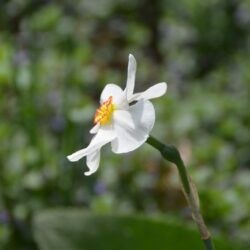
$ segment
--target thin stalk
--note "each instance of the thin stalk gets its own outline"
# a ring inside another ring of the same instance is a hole
[[[198,228],[206,250],[214,250],[213,244],[212,242],[211,235],[208,230],[205,224],[204,220],[200,211],[199,206],[197,199],[197,195],[195,192],[193,182],[191,185],[191,182],[187,172],[186,168],[178,150],[175,146],[171,145],[166,145],[162,143],[153,137],[151,136],[147,139],[147,143],[149,144],[159,151],[163,157],[165,159],[175,164],[177,167],[179,174],[183,187],[185,196],[190,207],[192,211],[193,218]]]

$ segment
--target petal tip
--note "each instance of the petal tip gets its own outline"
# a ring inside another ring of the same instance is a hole
[[[164,88],[164,95],[167,91],[168,86],[166,82],[161,83],[163,84]]]
[[[74,162],[74,157],[71,156],[73,155],[68,155],[67,158],[69,161]]]
[[[100,127],[100,123],[98,123],[93,127],[92,128],[89,132],[91,134],[96,134],[98,131]]]
[[[134,61],[132,62],[136,64],[136,60],[133,54],[129,54],[129,61]]]
[[[96,170],[93,170],[89,169],[88,171],[84,172],[85,177],[86,176],[89,176],[96,172]]]
[[[162,82],[158,84],[159,88],[159,93],[160,93],[159,97],[163,95],[167,92],[167,88],[168,86],[166,82]]]
[[[83,155],[78,153],[83,150],[80,150],[72,154],[67,156],[67,159],[72,162],[75,162],[79,160],[83,157],[85,156]]]
[[[90,176],[92,173],[88,171],[86,172],[84,172],[85,177],[86,176]]]

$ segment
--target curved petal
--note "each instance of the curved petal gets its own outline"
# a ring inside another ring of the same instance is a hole
[[[110,96],[114,97],[113,98],[113,103],[115,104],[116,108],[125,108],[125,110],[128,106],[128,103],[126,99],[125,93],[118,85],[110,83],[111,84],[107,84],[103,90],[100,97],[100,102],[101,104],[106,101],[107,101]]]
[[[90,170],[84,173],[87,177],[88,176],[92,174],[97,171],[98,167],[99,167],[100,159],[100,149],[97,150],[86,156],[87,160],[86,162],[89,169]]]
[[[140,146],[146,141],[153,126],[155,121],[155,111],[153,106],[151,102],[146,100],[140,100],[134,105],[130,106],[130,110],[126,111],[119,110],[114,112],[114,129],[116,132],[117,136],[111,143],[113,152],[118,154],[121,153],[126,153],[134,150]]]
[[[126,90],[125,88],[126,94],[127,99],[128,99],[132,96],[134,89],[135,84],[135,80],[137,64],[135,59],[133,55],[131,54],[129,54],[128,70],[127,75]]]
[[[83,157],[90,154],[99,149],[104,145],[108,143],[114,139],[116,135],[115,131],[110,127],[101,127],[98,132],[93,138],[88,146],[89,147],[87,147],[76,152],[68,156],[67,155],[68,160],[73,162],[77,161]]]
[[[129,100],[129,102],[130,102],[142,99],[148,99],[146,100],[157,98],[165,94],[167,90],[167,84],[164,82],[156,84],[149,88],[145,91],[140,93],[137,93],[133,95],[132,96]]]

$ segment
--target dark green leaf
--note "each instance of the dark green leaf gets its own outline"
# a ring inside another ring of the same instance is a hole
[[[141,249],[146,250],[164,250],[169,249],[171,250],[188,249],[192,250],[197,249],[203,249],[202,243],[196,230],[188,228],[166,217],[156,218],[140,216],[104,215],[96,215],[77,210],[55,210],[45,212],[38,214],[34,222],[35,238],[41,250],[82,250],[86,249],[97,250],[137,250]],[[215,243],[217,249],[226,250],[239,250],[240,248],[224,241],[216,239]]]

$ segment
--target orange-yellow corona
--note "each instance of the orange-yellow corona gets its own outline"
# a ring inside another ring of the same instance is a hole
[[[107,101],[103,102],[103,103],[96,111],[94,118],[94,124],[101,123],[99,124],[104,125],[110,122],[114,108],[113,100],[112,96],[110,96]]]

